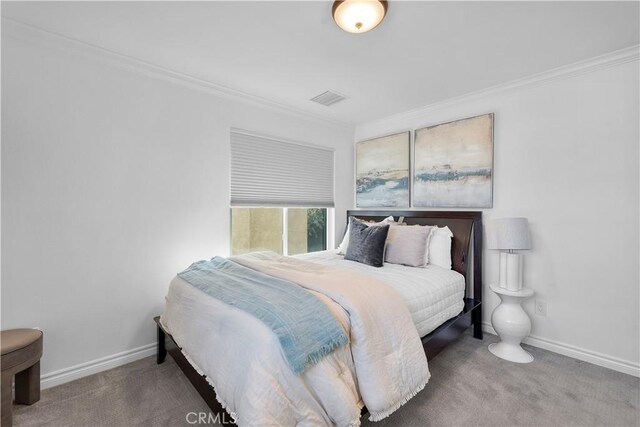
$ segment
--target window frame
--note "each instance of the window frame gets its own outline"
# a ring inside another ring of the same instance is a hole
[[[230,206],[229,215],[230,220],[229,225],[229,254],[232,254],[233,236],[233,225],[232,220],[234,208],[249,209],[258,209],[262,208],[269,209],[282,209],[282,222],[281,245],[283,256],[290,256],[288,253],[288,209],[326,209],[326,251],[335,248],[335,208],[321,207],[296,207],[298,206],[286,207],[260,206]]]

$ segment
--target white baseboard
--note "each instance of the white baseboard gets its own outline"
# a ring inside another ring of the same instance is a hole
[[[580,360],[640,378],[640,365],[624,360],[574,346],[559,342],[536,336],[532,335],[524,339],[523,343],[536,347]],[[483,322],[483,331],[494,335],[498,335],[489,322]]]
[[[130,363],[143,358],[156,354],[156,344],[152,343],[144,346],[118,353],[66,368],[42,375],[41,380],[41,389],[45,389],[78,379],[90,375]]]
[[[144,346],[97,359],[43,375],[41,379],[41,388],[45,389],[136,361],[156,354],[156,344],[152,343]],[[604,367],[640,378],[640,365],[620,359],[566,344],[535,336],[528,336],[523,343]],[[490,323],[483,322],[483,331],[490,334],[497,335]]]

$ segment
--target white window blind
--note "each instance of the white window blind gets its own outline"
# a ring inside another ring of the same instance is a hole
[[[332,150],[309,146],[256,135],[234,130],[231,134],[231,173],[230,182],[231,206],[240,206],[307,207],[334,207],[334,154]]]

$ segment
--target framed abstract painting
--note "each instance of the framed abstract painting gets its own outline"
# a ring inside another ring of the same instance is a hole
[[[414,147],[413,204],[417,207],[487,208],[492,207],[493,146],[493,127],[494,115],[492,113],[415,130]]]
[[[359,142],[356,145],[356,207],[410,207],[409,192],[409,174],[410,132],[400,133]]]

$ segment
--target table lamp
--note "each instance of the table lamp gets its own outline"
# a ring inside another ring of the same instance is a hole
[[[531,242],[527,218],[503,218],[490,221],[487,227],[487,249],[500,249],[499,286],[508,290],[515,291],[522,289],[523,264],[523,255],[514,251],[531,249]]]

